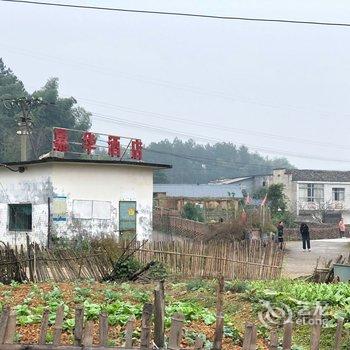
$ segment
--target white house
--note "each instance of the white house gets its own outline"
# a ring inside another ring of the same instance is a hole
[[[275,169],[269,181],[270,184],[275,183],[284,183],[284,193],[288,199],[289,205],[291,210],[295,211],[298,216],[303,218],[312,220],[318,217],[323,216],[324,221],[336,221],[343,216],[345,223],[350,224],[350,171],[316,170],[282,169]]]
[[[282,169],[274,169],[271,174],[258,175],[229,179],[221,179],[210,182],[213,185],[219,185],[223,186],[232,185],[240,186],[240,188],[250,194],[262,187],[267,187],[273,184],[283,183],[284,187],[284,191],[288,202],[289,209],[297,214],[300,220],[312,221],[321,220],[331,222],[336,222],[343,216],[345,223],[350,224],[350,171],[319,170],[291,169],[280,168]]]
[[[46,245],[49,239],[53,237],[65,237],[70,238],[76,235],[92,235],[117,234],[125,232],[136,232],[139,238],[147,237],[151,234],[152,226],[153,170],[158,169],[169,168],[169,165],[119,160],[66,159],[50,157],[39,160],[23,162],[1,164],[0,169],[0,241],[14,245],[25,243],[27,232],[31,240]]]

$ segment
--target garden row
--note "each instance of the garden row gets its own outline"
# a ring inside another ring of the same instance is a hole
[[[278,280],[274,281],[241,282],[241,281],[226,282],[225,287],[223,310],[224,317],[223,338],[223,350],[241,349],[244,341],[245,330],[244,326],[247,321],[256,324],[257,345],[267,350],[271,335],[271,326],[282,343],[285,317],[291,311],[293,326],[293,349],[310,349],[311,329],[309,322],[316,307],[322,307],[322,330],[320,336],[320,350],[333,349],[338,320],[344,318],[344,329],[341,335],[343,349],[350,349],[349,327],[350,323],[350,286],[346,284],[316,284],[299,281]],[[66,344],[74,342],[75,308],[79,305],[84,305],[84,320],[93,322],[93,344],[99,344],[99,321],[101,312],[107,315],[109,329],[108,346],[121,346],[126,342],[125,328],[131,318],[135,317],[135,327],[133,333],[133,345],[139,345],[142,328],[141,321],[144,303],[153,302],[154,285],[131,283],[95,283],[91,281],[66,284],[47,283],[43,284],[14,284],[0,287],[0,305],[10,305],[17,312],[17,331],[14,339],[20,343],[33,343],[38,341],[43,312],[48,308],[48,331],[46,337],[46,343],[53,343],[54,327],[58,308],[63,306],[64,318],[62,325],[62,343]],[[205,280],[191,280],[187,282],[166,283],[165,317],[166,341],[170,334],[171,317],[176,313],[184,314],[184,335],[181,345],[185,347],[193,347],[197,336],[202,340],[206,348],[211,350],[214,341],[217,297],[215,281]],[[269,318],[265,317],[271,309],[276,312]],[[297,323],[302,318],[307,322]],[[280,310],[287,311],[280,314]]]

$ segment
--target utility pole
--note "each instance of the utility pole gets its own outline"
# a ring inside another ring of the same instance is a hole
[[[29,114],[30,110],[28,105],[25,101],[19,100],[18,103],[20,107],[22,112],[22,116],[20,118],[18,122],[19,130],[17,130],[17,135],[21,136],[20,137],[21,145],[20,150],[21,148],[21,161],[27,161],[28,151],[27,152],[28,145],[28,141],[29,135],[33,132],[31,131],[32,127],[32,122]]]
[[[5,107],[9,109],[15,107],[19,107],[22,115],[19,118],[18,122],[19,130],[17,130],[17,134],[20,138],[21,161],[28,161],[28,141],[30,141],[32,150],[37,159],[37,151],[32,140],[30,136],[32,134],[33,124],[30,115],[32,108],[42,105],[46,105],[49,103],[42,101],[42,98],[31,98],[21,97],[19,98],[11,98],[3,100]]]

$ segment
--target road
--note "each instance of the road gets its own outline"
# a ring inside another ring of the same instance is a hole
[[[286,242],[286,253],[283,271],[283,276],[292,278],[312,274],[317,262],[317,258],[321,257],[321,262],[327,260],[334,259],[341,255],[349,255],[350,251],[350,238],[346,238],[333,239],[317,240],[311,241],[311,252],[303,252],[300,240],[298,241]]]

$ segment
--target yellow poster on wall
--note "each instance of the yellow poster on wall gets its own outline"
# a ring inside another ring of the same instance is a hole
[[[52,220],[55,221],[66,221],[67,219],[67,208],[66,197],[56,197],[52,198]]]

